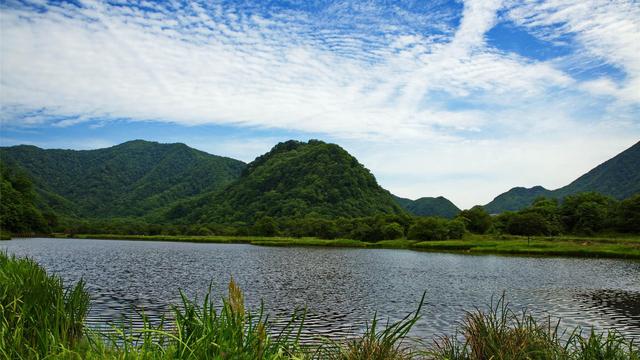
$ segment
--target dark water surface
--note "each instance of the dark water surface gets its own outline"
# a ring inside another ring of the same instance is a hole
[[[423,292],[427,292],[423,316],[411,334],[428,339],[435,335],[452,334],[467,310],[485,306],[504,291],[515,310],[525,306],[539,315],[560,319],[562,327],[579,325],[586,328],[607,329],[614,328],[640,341],[640,262],[609,259],[539,258],[463,255],[402,250],[281,247],[264,247],[248,245],[32,238],[0,242],[0,250],[34,259],[49,271],[58,274],[68,283],[84,278],[93,300],[88,322],[95,327],[134,312],[133,308],[143,308],[147,315],[158,317],[179,301],[179,288],[191,296],[202,296],[212,281],[214,296],[221,298],[231,276],[240,284],[250,308],[257,308],[262,300],[272,319],[278,323],[286,322],[295,308],[308,307],[307,336],[352,334],[361,331],[376,311],[382,319],[398,320],[415,309]]]

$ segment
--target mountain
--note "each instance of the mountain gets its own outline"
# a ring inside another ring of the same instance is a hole
[[[542,196],[561,199],[565,196],[581,192],[594,191],[619,199],[624,199],[640,192],[640,141],[626,150],[596,167],[564,187],[554,190],[548,190],[540,186],[529,188],[516,187],[500,195],[483,207],[490,213],[497,213],[522,209],[532,203],[535,198]]]
[[[619,199],[625,199],[635,194],[640,193],[640,141],[634,145],[611,159],[606,161],[566,186],[554,191],[554,196],[562,197],[579,192],[592,191],[598,192]]]
[[[276,145],[268,152],[247,165],[239,179],[231,184],[221,192],[210,193],[177,205],[167,213],[168,220],[209,223],[253,222],[261,217],[270,216],[275,218],[312,216],[330,218],[368,216],[382,213],[393,214],[403,214],[403,210],[393,199],[391,194],[379,186],[374,176],[350,154],[337,145],[315,140],[304,142],[290,140]]]
[[[414,200],[393,196],[397,203],[410,213],[417,216],[437,216],[447,218],[453,218],[461,211],[457,206],[447,199],[441,196],[437,197],[424,197]]]
[[[6,164],[3,160],[0,164],[0,196],[2,201],[0,201],[0,233],[4,232],[17,233],[46,232],[50,230],[49,227],[50,221],[55,223],[54,217],[51,213],[43,214],[37,207],[35,200],[35,193],[33,189],[33,185],[27,174],[11,164]]]
[[[507,211],[516,211],[531,205],[535,199],[542,196],[547,197],[552,197],[552,191],[548,190],[541,186],[535,186],[531,188],[519,187],[515,187],[506,192],[499,195],[492,201],[486,205],[484,205],[484,209],[491,214],[495,214]]]
[[[82,151],[70,150],[48,150],[26,145],[0,148],[0,157],[5,161],[13,163],[22,169],[32,178],[40,200],[58,213],[67,216],[92,218],[101,217],[119,217],[142,216],[152,211],[189,196],[221,189],[237,178],[245,166],[243,162],[198,151],[183,144],[164,144],[139,140],[135,140],[108,148]]]

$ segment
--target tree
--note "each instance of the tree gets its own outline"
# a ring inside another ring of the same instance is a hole
[[[266,236],[273,236],[277,234],[278,230],[276,221],[272,217],[266,216],[261,218],[254,224],[253,228],[253,232],[255,235]]]
[[[640,233],[640,193],[622,201],[619,206],[617,213],[616,226],[618,230],[623,232]]]
[[[448,239],[449,231],[448,220],[432,217],[419,218],[410,228],[408,235],[408,239],[425,241],[432,240],[444,240]]]
[[[588,234],[592,234],[602,230],[607,224],[609,209],[613,209],[615,203],[613,199],[598,193],[592,192],[585,192],[567,196],[564,200],[560,210],[562,221],[565,228],[570,232]]]
[[[458,219],[456,219],[448,222],[448,238],[451,239],[462,239],[466,230],[464,222]]]
[[[404,229],[400,224],[393,222],[395,223],[388,224],[383,227],[383,237],[384,239],[393,240],[401,238],[404,236]]]
[[[479,234],[483,234],[487,232],[491,227],[492,223],[492,219],[490,215],[485,211],[483,207],[479,206],[475,206],[470,209],[461,211],[457,218],[461,220],[465,223],[467,229],[471,232]]]
[[[548,232],[548,223],[540,213],[528,211],[530,212],[522,212],[514,214],[510,217],[507,227],[507,232],[514,235],[521,235],[529,237],[536,235],[546,235]]]

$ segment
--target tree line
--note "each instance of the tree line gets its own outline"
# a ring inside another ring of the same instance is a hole
[[[39,199],[32,182],[26,173],[13,166],[6,166],[0,162],[0,231],[20,234],[59,232],[67,233],[148,235],[261,236],[313,237],[325,239],[346,238],[374,242],[384,240],[406,239],[426,241],[433,240],[461,239],[466,232],[481,234],[489,233],[534,236],[551,236],[564,234],[591,235],[606,233],[640,233],[640,193],[622,201],[594,192],[587,192],[566,196],[563,200],[541,197],[535,200],[532,205],[516,212],[507,212],[494,216],[489,215],[480,205],[461,211],[453,220],[435,217],[419,217],[406,214],[383,214],[361,217],[332,217],[313,212],[304,216],[284,217],[260,216],[253,222],[238,221],[226,223],[200,221],[187,224],[173,223],[169,221],[156,222],[140,217],[82,219],[59,216]]]

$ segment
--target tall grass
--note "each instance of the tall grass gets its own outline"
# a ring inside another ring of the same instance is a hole
[[[558,323],[539,321],[526,311],[516,312],[509,307],[503,295],[485,311],[478,309],[467,313],[456,336],[441,337],[432,344],[425,345],[409,339],[408,334],[419,319],[425,296],[421,300],[417,309],[398,322],[382,325],[376,316],[362,335],[350,339],[326,340],[320,345],[302,345],[300,339],[306,312],[295,312],[287,326],[277,334],[272,328],[262,306],[255,313],[246,308],[242,292],[234,281],[230,281],[227,294],[219,308],[211,298],[211,287],[201,303],[190,299],[181,291],[181,303],[172,308],[172,321],[153,322],[142,312],[142,326],[118,325],[110,332],[92,331],[82,326],[89,307],[89,298],[82,280],[66,291],[60,278],[48,274],[32,260],[15,258],[0,252],[0,359],[233,359],[242,360],[265,359],[394,360],[422,359],[449,360],[547,360],[640,360],[640,350],[617,332],[597,333],[593,331],[584,334],[577,330],[570,333],[558,333]]]
[[[378,329],[378,321],[376,314],[371,323],[367,328],[362,336],[345,342],[330,341],[315,354],[322,358],[334,360],[395,360],[410,359],[416,357],[415,350],[410,344],[407,344],[407,335],[411,329],[420,318],[420,312],[423,305],[426,293],[424,293],[416,311],[407,315],[406,317],[399,321],[391,324],[388,322],[382,329]]]
[[[44,269],[31,259],[10,257],[5,253],[0,253],[0,358],[15,359],[30,358],[40,358],[75,346],[83,334],[83,322],[88,311],[90,298],[82,280],[70,289],[66,290],[60,276],[48,275]]]
[[[439,360],[483,360],[487,359],[530,360],[551,360],[555,359],[570,360],[614,360],[623,359],[638,360],[640,355],[639,349],[614,330],[601,335],[592,330],[586,337],[577,329],[570,333],[558,333],[559,323],[552,323],[549,318],[545,321],[539,321],[526,310],[518,313],[510,308],[503,294],[496,303],[492,303],[487,311],[477,310],[467,313],[461,324],[457,335],[442,337],[434,342],[431,348],[425,352],[428,358]]]
[[[206,294],[201,305],[189,299],[181,292],[182,304],[173,307],[174,322],[169,326],[163,321],[154,326],[143,314],[142,328],[115,327],[110,335],[103,336],[96,334],[90,337],[91,348],[84,355],[96,357],[148,359],[236,359],[240,360],[267,359],[294,359],[303,357],[302,348],[299,341],[304,319],[304,312],[299,317],[297,312],[286,327],[278,334],[272,336],[272,330],[262,306],[258,312],[254,314],[245,308],[243,294],[233,279],[229,282],[228,295],[223,301],[222,307],[218,312],[210,296],[211,290]]]

